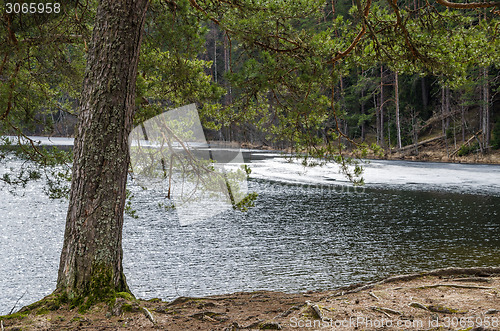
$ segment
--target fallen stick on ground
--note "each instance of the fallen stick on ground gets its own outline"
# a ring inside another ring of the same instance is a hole
[[[402,315],[402,313],[398,311],[389,308],[373,306],[371,307],[369,307],[373,310],[381,312],[385,314],[389,317],[391,316],[388,314],[398,315]]]
[[[431,288],[444,287],[454,288],[475,289],[495,289],[492,287],[478,286],[472,285],[452,284],[434,284],[432,285],[426,285],[415,287],[397,287],[392,289],[392,290],[411,289],[424,289]]]

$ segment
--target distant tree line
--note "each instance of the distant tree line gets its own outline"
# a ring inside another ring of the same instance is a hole
[[[500,148],[500,68],[497,61],[500,49],[497,38],[498,30],[485,22],[494,14],[484,8],[468,13],[451,13],[444,7],[437,7],[437,17],[444,15],[456,18],[456,22],[443,26],[430,20],[433,29],[422,32],[424,38],[442,34],[441,44],[428,45],[422,44],[424,51],[432,51],[428,47],[437,46],[443,50],[433,61],[440,67],[437,71],[405,64],[401,66],[389,57],[384,60],[373,59],[373,49],[358,51],[357,57],[366,57],[344,65],[335,85],[335,103],[338,108],[339,126],[345,136],[357,142],[374,142],[384,148],[401,148],[412,144],[416,146],[413,152],[418,153],[417,143],[424,138],[442,136],[449,155],[463,144],[462,154],[474,151],[481,152]],[[216,82],[225,88],[227,92],[220,101],[223,107],[231,108],[233,101],[238,98],[239,89],[235,86],[234,72],[241,69],[247,59],[240,45],[234,45],[218,25],[212,23],[207,25],[205,48],[202,58],[212,64],[205,72]],[[295,147],[292,141],[270,134],[254,121],[240,121],[238,116],[233,120],[227,121],[221,129],[210,133],[213,139],[246,142],[278,148]],[[324,22],[332,23],[343,16],[353,19],[349,12],[351,1],[327,1],[323,9],[323,16],[311,24],[320,29]],[[416,12],[425,5],[420,1],[397,2],[409,12]],[[271,90],[263,100],[270,109],[279,101]],[[316,135],[324,137],[333,126],[326,124]],[[376,2],[381,8],[388,7],[382,2]],[[246,81],[235,81],[241,85]],[[456,52],[452,56],[446,52]],[[273,125],[270,118],[268,126]],[[449,39],[455,39],[451,45]],[[336,35],[342,33],[340,28]],[[479,45],[479,49],[471,50]]]

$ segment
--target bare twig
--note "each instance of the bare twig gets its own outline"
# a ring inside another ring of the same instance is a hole
[[[441,287],[457,288],[470,289],[493,289],[493,287],[489,287],[472,285],[452,284],[434,284],[430,285],[426,285],[415,287],[404,287],[394,288],[394,290],[405,289],[425,289]]]
[[[22,297],[19,297],[10,311],[8,315],[12,314],[19,301],[22,299],[27,292],[27,290],[20,296]],[[3,329],[3,324],[2,326],[2,331]]]
[[[143,312],[146,317],[154,324],[156,324],[155,320],[152,314],[147,308],[143,307]]]
[[[388,314],[397,315],[402,315],[402,313],[400,312],[389,308],[383,307],[371,306],[373,307],[370,307],[372,310],[384,313],[386,316],[390,317],[390,315]]]
[[[417,308],[425,310],[429,310],[426,306],[420,303],[416,302],[411,302],[409,305],[410,307]]]
[[[490,280],[486,278],[482,277],[469,277],[467,278],[460,278],[452,279],[453,281],[460,282],[482,282],[486,283],[490,282]]]

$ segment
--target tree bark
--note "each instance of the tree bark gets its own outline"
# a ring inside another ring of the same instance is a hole
[[[484,139],[483,140],[484,148],[486,151],[489,147],[490,141],[490,119],[489,98],[490,100],[489,93],[488,69],[486,66],[483,70],[483,80],[484,80],[482,88],[483,92],[483,106],[482,125],[483,135]]]
[[[87,297],[96,300],[101,300],[118,291],[129,291],[122,267],[122,234],[126,184],[129,159],[128,136],[132,128],[132,119],[135,108],[135,86],[139,53],[145,15],[149,0],[101,0],[98,6],[92,38],[87,58],[87,66],[80,103],[79,122],[74,149],[73,174],[63,247],[61,255],[56,292],[67,294],[70,299]]]
[[[384,83],[383,66],[381,66],[380,74],[381,72],[380,80],[381,78],[380,85],[380,146],[385,147],[384,134],[384,87],[383,89]]]
[[[400,115],[399,92],[399,76],[397,70],[395,73],[395,94],[396,114],[396,120],[397,140],[397,146],[400,150],[402,146],[401,138],[401,134]]]
[[[365,113],[365,105],[364,96],[365,98],[364,91],[364,86],[361,91],[361,115],[364,115]],[[363,143],[365,140],[365,121],[363,120],[361,124],[361,139]]]
[[[429,101],[428,91],[426,82],[425,77],[422,77],[421,80],[422,103],[424,107],[424,108],[428,107]]]
[[[217,82],[218,80],[217,75],[218,77],[217,60],[217,27],[215,24],[213,29],[214,41],[214,52],[213,56],[214,56],[213,62],[214,66],[214,81]]]
[[[463,103],[464,102],[462,99],[461,110],[461,122],[462,140],[462,144],[466,143],[465,142],[465,134],[466,128],[465,111],[465,107]]]

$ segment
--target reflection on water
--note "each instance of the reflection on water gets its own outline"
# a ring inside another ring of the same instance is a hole
[[[188,227],[179,227],[174,217],[161,213],[150,203],[147,194],[135,193],[142,206],[140,220],[128,220],[125,228],[124,249],[135,252],[125,256],[125,266],[131,287],[139,296],[168,298],[260,289],[295,291],[326,289],[355,282],[371,280],[387,275],[450,266],[475,266],[500,265],[500,197],[429,192],[385,190],[367,190],[363,193],[339,193],[297,185],[291,185],[252,180],[250,184],[251,189],[258,192],[260,196],[256,207],[247,213],[229,212],[213,220]]]
[[[434,191],[370,189],[346,192],[253,179],[249,183],[249,190],[260,194],[255,208],[246,213],[229,211],[208,221],[181,227],[173,211],[165,211],[156,206],[161,198],[152,196],[150,192],[133,188],[139,219],[127,218],[124,229],[124,266],[130,287],[137,296],[145,298],[159,297],[167,300],[179,296],[198,296],[227,292],[266,289],[292,292],[333,288],[342,285],[375,279],[388,275],[451,266],[475,266],[500,265],[500,199],[498,195],[473,195]],[[40,183],[27,188],[24,196],[12,196],[3,190],[0,196],[0,314],[9,312],[16,300],[26,291],[19,305],[24,305],[39,299],[54,289],[64,226],[66,203],[62,201],[49,201],[40,191]]]

